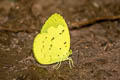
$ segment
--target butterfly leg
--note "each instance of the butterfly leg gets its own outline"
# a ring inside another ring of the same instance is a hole
[[[57,69],[59,69],[61,65],[61,62],[59,62]]]
[[[60,68],[61,64],[61,62],[58,62],[57,64],[52,67],[57,70],[58,69]]]
[[[71,57],[68,58],[69,62],[70,69],[72,69],[73,66],[74,68],[74,63]]]

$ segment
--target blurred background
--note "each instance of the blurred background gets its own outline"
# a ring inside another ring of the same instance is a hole
[[[54,13],[58,13],[62,15],[66,21],[68,25],[69,28],[72,27],[72,23],[84,21],[98,17],[111,16],[115,16],[120,15],[120,0],[0,0],[0,80],[120,80],[120,20],[105,21],[101,22],[97,22],[91,25],[78,29],[70,29],[71,41],[71,48],[73,52],[71,56],[73,59],[75,67],[74,66],[71,70],[69,67],[68,61],[63,61],[61,67],[57,70],[56,70],[51,67],[55,64],[51,65],[47,65],[47,66],[37,63],[33,56],[32,46],[33,44],[34,37],[39,33],[42,26],[49,16],[53,14]]]

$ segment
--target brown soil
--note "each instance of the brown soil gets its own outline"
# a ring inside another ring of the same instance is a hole
[[[53,65],[44,66],[37,63],[34,58],[33,55],[32,47],[34,38],[40,30],[45,21],[51,14],[56,13],[60,13],[65,19],[68,24],[69,28],[72,27],[71,23],[75,22],[79,22],[84,21],[98,17],[119,15],[120,13],[120,0],[0,0],[0,28],[4,28],[9,30],[0,29],[0,80],[120,80],[120,20],[108,21],[97,22],[88,26],[83,27],[79,29],[70,29],[71,39],[71,48],[73,52],[72,57],[75,65],[76,66],[71,69],[69,67],[68,61],[63,61],[61,67],[57,70],[53,69],[52,67]],[[13,30],[22,29],[21,31],[11,31]]]

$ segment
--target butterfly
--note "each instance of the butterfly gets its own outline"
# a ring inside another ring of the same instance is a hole
[[[68,27],[64,19],[60,14],[56,13],[55,13],[51,16],[50,16],[43,26],[40,33],[38,34],[37,35],[34,40],[33,45],[33,51],[35,59],[41,64],[49,64],[58,63],[57,65],[59,69],[60,66],[62,61],[69,60],[70,67],[71,69],[71,64],[73,64],[73,61],[71,57],[68,57],[72,54],[72,50],[70,50],[70,36],[69,32]]]

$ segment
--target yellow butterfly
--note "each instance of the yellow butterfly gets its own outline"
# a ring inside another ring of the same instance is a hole
[[[60,66],[62,61],[69,60],[70,67],[71,69],[71,63],[73,66],[73,62],[71,57],[68,57],[72,54],[72,50],[70,50],[70,37],[68,28],[66,23],[62,16],[56,13],[54,14],[49,18],[48,19],[43,26],[40,33],[36,36],[34,40],[33,47],[34,56],[39,63],[42,64],[51,64],[59,62],[58,63],[58,69]]]

